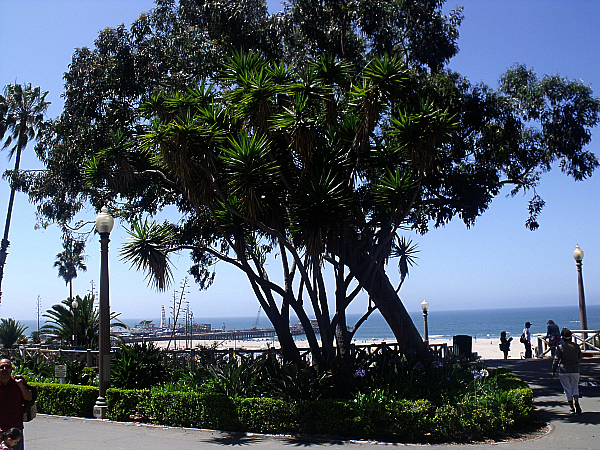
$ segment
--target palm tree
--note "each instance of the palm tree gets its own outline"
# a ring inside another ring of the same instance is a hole
[[[70,235],[63,238],[63,245],[64,251],[57,254],[56,257],[57,259],[54,263],[54,267],[58,267],[58,276],[64,279],[65,283],[69,285],[69,298],[73,300],[73,280],[78,276],[78,270],[87,271],[87,268],[84,262],[87,256],[82,254],[85,248],[85,242],[83,241],[74,240]]]
[[[8,84],[4,90],[4,95],[0,95],[0,139],[4,138],[6,131],[10,132],[4,143],[3,149],[8,148],[10,158],[15,157],[14,173],[17,174],[19,170],[22,150],[26,147],[30,140],[35,140],[44,120],[44,114],[50,103],[45,101],[48,91],[42,92],[39,87],[33,88],[30,83],[23,85],[15,84]],[[3,238],[0,245],[0,300],[2,295],[1,286],[8,247],[10,243],[8,239],[13,206],[16,189],[12,185],[10,195]]]
[[[40,344],[41,342],[41,332],[38,330],[36,330],[31,333],[31,339],[34,344]]]
[[[7,349],[12,348],[14,344],[21,339],[25,337],[24,333],[28,327],[24,326],[18,321],[16,321],[12,318],[7,318],[9,319],[2,318],[0,324],[0,342],[6,350]]]
[[[77,307],[76,324],[78,345],[87,348],[98,348],[99,312],[94,306],[95,297],[91,295],[87,295],[82,298],[76,295]],[[47,332],[64,341],[71,342],[73,338],[73,330],[74,312],[71,299],[65,299],[59,304],[54,305],[42,315],[48,319],[47,324],[42,327],[42,331]],[[116,318],[121,314],[112,312],[111,315],[111,327],[125,327],[126,325]]]

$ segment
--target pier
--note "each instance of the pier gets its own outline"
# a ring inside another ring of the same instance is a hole
[[[266,329],[229,330],[217,330],[189,333],[175,333],[172,337],[171,333],[165,333],[147,332],[131,334],[124,334],[120,336],[125,342],[130,343],[141,342],[150,340],[155,341],[182,340],[249,340],[263,338],[267,338],[271,339],[276,337],[276,331],[272,328]],[[290,330],[293,336],[304,335],[304,330],[298,327],[291,327]]]

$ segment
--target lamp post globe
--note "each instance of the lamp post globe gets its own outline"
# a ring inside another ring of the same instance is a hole
[[[107,207],[103,206],[100,213],[98,215],[95,220],[96,229],[101,236],[104,232],[110,234],[114,226],[114,218],[110,214]]]
[[[575,261],[579,262],[582,261],[584,254],[583,250],[582,250],[578,244],[577,244],[575,249],[573,252],[573,256],[575,260]]]
[[[580,321],[580,325],[582,330],[587,330],[587,314],[585,302],[584,287],[582,273],[582,262],[584,254],[583,250],[577,245],[573,252],[573,256],[575,260],[578,274],[578,287],[579,301]],[[583,349],[586,350],[586,345],[587,333],[583,333],[583,338],[584,342]]]
[[[425,299],[421,304],[421,308],[423,312],[424,328],[424,342],[427,347],[428,347],[429,343],[428,334],[428,323],[427,319],[429,304]]]
[[[99,394],[93,409],[93,416],[102,419],[106,418],[107,405],[106,400],[106,391],[110,382],[110,314],[109,291],[108,246],[110,241],[109,237],[114,225],[114,219],[110,214],[107,207],[104,205],[95,220],[96,229],[100,235],[101,253],[99,297],[99,348],[98,357],[99,379]]]

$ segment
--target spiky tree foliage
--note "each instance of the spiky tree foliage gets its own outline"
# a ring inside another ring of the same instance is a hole
[[[7,318],[9,319],[2,318],[0,324],[0,342],[5,349],[9,349],[13,347],[17,342],[25,337],[25,332],[28,327],[24,326],[18,321],[16,321],[12,318]]]
[[[398,255],[401,281],[412,260],[410,247],[401,248],[402,229],[409,228],[422,232],[458,217],[470,227],[504,186],[532,193],[528,226],[535,229],[542,204],[534,189],[554,161],[567,174],[584,179],[599,165],[595,156],[586,150],[600,107],[588,86],[556,77],[539,77],[522,66],[507,71],[497,92],[444,69],[445,63],[456,53],[460,10],[444,17],[439,0],[387,1],[291,1],[283,14],[266,19],[259,13],[238,15],[253,2],[180,2],[161,0],[152,14],[142,16],[130,29],[103,30],[93,50],[78,50],[67,76],[65,114],[49,127],[37,150],[49,171],[23,178],[23,184],[47,221],[70,220],[88,201],[97,208],[111,202],[132,225],[132,242],[123,253],[137,267],[146,268],[160,288],[169,285],[168,254],[189,248],[194,262],[191,272],[203,288],[211,285],[216,260],[232,264],[247,275],[249,284],[278,333],[287,359],[300,358],[288,328],[292,309],[303,324],[316,359],[330,358],[336,350],[344,355],[352,332],[348,330],[344,312],[359,292],[366,291],[392,329],[402,349],[424,346],[386,271],[386,265]],[[145,218],[170,204],[182,214],[167,225],[145,225]],[[220,56],[233,54],[229,44],[235,41],[260,49],[256,52],[238,51],[219,66]],[[308,319],[309,311],[317,318],[323,347],[319,346]],[[230,36],[217,37],[228,19],[238,24]],[[336,291],[328,292],[324,274],[332,270]],[[273,274],[269,269],[274,260],[282,267]],[[237,39],[253,27],[254,35]],[[213,3],[228,14],[210,9]]]
[[[104,194],[91,189],[85,182],[81,168],[87,160],[113,144],[114,134],[127,133],[142,121],[137,107],[150,99],[159,88],[170,91],[192,87],[217,73],[223,60],[234,51],[255,49],[263,56],[280,62],[280,72],[269,75],[278,83],[285,80],[287,67],[326,55],[332,61],[346,61],[359,70],[383,51],[402,58],[407,54],[408,65],[425,71],[429,67],[441,67],[457,52],[458,26],[461,20],[460,8],[447,16],[442,13],[441,0],[377,0],[328,0],[323,2],[296,0],[287,1],[283,12],[270,16],[263,0],[214,1],[194,0],[189,1],[157,0],[155,8],[139,16],[129,28],[122,25],[100,31],[93,47],[81,47],[76,50],[65,76],[65,113],[48,124],[35,151],[48,169],[47,173],[34,172],[22,174],[18,182],[37,204],[41,226],[68,222],[90,201],[98,210],[105,202]],[[121,213],[133,216],[137,208],[157,211],[169,203],[148,184],[142,183],[136,187],[139,195],[135,204],[121,209]],[[339,74],[336,67],[321,75],[331,80]],[[306,136],[301,126],[297,137]],[[262,79],[256,78],[257,87]]]
[[[99,311],[94,304],[95,298],[91,295],[86,295],[83,298],[77,295],[75,299],[78,305],[76,314],[77,342],[79,346],[86,348],[97,349],[98,345],[99,315]],[[47,320],[41,331],[52,334],[57,339],[67,342],[72,342],[73,336],[73,325],[74,313],[72,305],[72,299],[64,299],[60,304],[53,305],[51,309],[47,310],[43,315]],[[111,327],[119,327],[126,326],[118,319],[119,313],[111,312]]]
[[[220,259],[244,271],[262,307],[273,324],[289,359],[299,358],[288,328],[292,309],[303,325],[314,356],[325,359],[346,350],[354,329],[348,332],[345,311],[361,289],[367,291],[375,308],[385,317],[403,348],[421,348],[421,340],[384,269],[390,258],[399,257],[400,285],[414,262],[415,247],[398,235],[407,226],[425,231],[430,223],[443,224],[457,214],[470,226],[504,184],[512,184],[516,190],[529,188],[537,184],[537,170],[545,170],[545,157],[569,161],[573,154],[587,155],[579,146],[566,152],[555,146],[547,146],[542,160],[533,156],[534,165],[524,166],[520,159],[525,152],[501,153],[507,141],[526,148],[532,136],[544,143],[544,130],[527,129],[508,98],[457,84],[448,74],[429,76],[409,69],[401,59],[383,54],[355,75],[348,64],[325,57],[298,69],[271,62],[254,53],[238,52],[226,62],[215,84],[172,94],[158,93],[140,109],[150,124],[142,134],[133,134],[91,159],[86,169],[88,184],[119,193],[121,199],[134,194],[136,185],[153,181],[176,196],[184,214],[184,225],[134,223],[131,241],[122,254],[138,268],[144,268],[159,288],[168,285],[168,254],[189,248],[196,263],[192,271],[199,280],[210,279],[211,264]],[[494,125],[473,130],[470,122],[482,119],[465,105],[479,102],[494,107],[487,120]],[[282,282],[277,283],[267,270],[268,255],[276,255],[281,265]],[[332,270],[336,288],[332,297],[325,287],[325,270]],[[317,318],[322,346],[318,345],[309,320],[309,312]],[[470,136],[457,152],[456,137],[466,135]],[[597,121],[598,103],[591,102],[592,109]],[[495,141],[499,128],[507,139]],[[134,176],[123,176],[127,167]],[[571,83],[567,89],[583,89]],[[596,160],[591,156],[589,171]],[[461,94],[464,104],[456,103]]]
[[[14,176],[18,176],[22,152],[27,146],[30,141],[34,141],[37,137],[39,130],[44,122],[44,115],[50,103],[45,101],[48,92],[42,92],[38,86],[34,88],[29,84],[22,85],[10,84],[5,86],[3,95],[0,95],[0,114],[2,118],[0,122],[0,139],[4,138],[7,130],[9,133],[4,142],[3,149],[8,149],[10,158],[14,157],[15,162],[13,172]],[[0,246],[0,299],[2,294],[1,287],[9,243],[8,239],[16,190],[15,186],[11,185],[11,189],[3,236]]]
[[[158,290],[164,290],[171,284],[173,277],[169,259],[164,257],[166,251],[171,245],[175,238],[174,229],[168,224],[161,225],[154,223],[148,223],[147,219],[140,223],[132,222],[132,228],[126,231],[130,236],[130,241],[124,248],[121,254],[123,259],[132,261],[132,267],[138,270],[143,270],[148,274],[149,282],[155,286]]]

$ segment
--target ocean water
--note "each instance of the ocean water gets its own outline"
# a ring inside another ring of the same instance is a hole
[[[523,308],[440,311],[430,310],[428,314],[428,329],[430,337],[449,338],[455,335],[469,335],[473,337],[498,339],[501,331],[506,330],[508,335],[518,338],[523,330],[526,320],[532,323],[531,330],[532,334],[546,334],[546,322],[551,318],[560,328],[566,326],[572,329],[580,329],[579,310],[577,305],[570,306]],[[388,325],[378,312],[374,312],[353,337],[357,340],[373,339],[393,341],[394,337]],[[210,323],[213,329],[239,330],[251,328],[257,317],[210,317],[204,318],[195,316],[195,323]],[[588,330],[600,330],[600,305],[587,305]],[[411,316],[419,332],[423,335],[423,319],[422,312],[412,312]],[[21,321],[27,328],[26,335],[37,329],[37,320],[25,320]],[[258,328],[271,328],[267,318],[261,313],[258,324]],[[348,326],[352,327],[361,316],[357,314],[348,314]],[[141,318],[123,319],[128,325],[133,326],[140,322]],[[156,325],[160,323],[160,319],[152,319]]]

